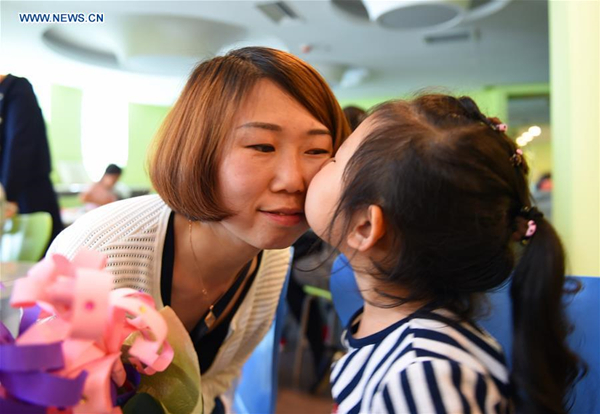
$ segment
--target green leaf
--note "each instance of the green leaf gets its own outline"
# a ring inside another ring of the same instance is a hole
[[[162,404],[167,414],[202,414],[203,410],[199,364],[197,355],[188,332],[174,312],[171,307],[165,307],[159,311],[166,321],[168,326],[167,341],[174,349],[174,359],[166,370],[152,375],[142,375],[138,391],[149,394]],[[136,337],[132,334],[125,342],[131,344]]]

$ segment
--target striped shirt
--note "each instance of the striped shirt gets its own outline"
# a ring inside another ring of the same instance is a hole
[[[354,318],[350,328],[344,332],[343,341],[349,352],[333,365],[331,376],[332,393],[335,403],[334,412],[343,413],[512,413],[509,373],[501,347],[489,334],[473,324],[457,321],[457,317],[445,310],[426,311],[422,309],[379,332],[364,338],[357,339],[352,336],[360,322],[361,309]]]

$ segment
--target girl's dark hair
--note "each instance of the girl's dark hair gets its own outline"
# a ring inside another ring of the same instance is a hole
[[[499,121],[482,114],[473,100],[467,97],[456,98],[444,95],[425,95],[408,102],[396,101],[386,103],[373,110],[367,135],[349,162],[344,173],[344,189],[333,217],[341,217],[347,232],[354,213],[372,204],[382,206],[393,248],[385,260],[373,263],[376,276],[384,285],[377,292],[384,302],[379,306],[395,306],[411,301],[433,301],[436,306],[450,309],[466,320],[474,316],[480,294],[505,284],[512,272],[512,287],[514,336],[513,343],[513,377],[517,407],[524,412],[563,412],[567,410],[573,385],[584,369],[578,358],[567,346],[566,337],[570,328],[564,314],[562,297],[565,290],[564,252],[560,240],[550,223],[533,209],[527,182],[528,167],[515,144],[497,125]],[[537,230],[524,247],[514,241],[522,240],[529,219],[535,220]],[[393,295],[394,287],[401,287],[410,293],[404,296]]]

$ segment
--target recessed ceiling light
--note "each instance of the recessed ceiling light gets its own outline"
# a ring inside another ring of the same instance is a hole
[[[541,135],[541,128],[538,126],[531,126],[528,131],[532,136],[536,137],[540,135]]]

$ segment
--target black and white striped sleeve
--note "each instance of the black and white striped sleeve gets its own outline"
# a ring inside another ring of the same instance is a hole
[[[390,371],[385,377],[372,401],[371,413],[505,413],[509,413],[509,402],[499,391],[495,382],[491,376],[451,360],[437,359],[430,360],[420,360],[397,372]]]

